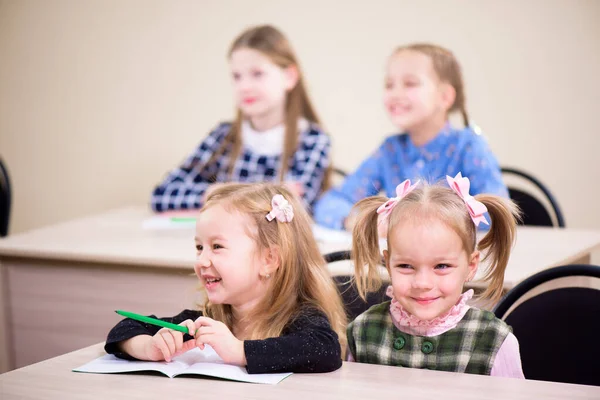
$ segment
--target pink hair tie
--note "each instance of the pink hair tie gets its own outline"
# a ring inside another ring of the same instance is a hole
[[[291,222],[294,216],[293,207],[282,195],[278,194],[273,197],[271,202],[272,210],[266,215],[266,219],[269,221],[276,219],[281,222]]]
[[[382,205],[377,209],[377,212],[380,216],[380,223],[382,218],[388,218],[393,209],[399,201],[415,189],[415,187],[420,183],[420,179],[414,184],[412,186],[409,178],[401,183],[396,187],[396,192],[397,196],[389,199]]]
[[[465,203],[475,226],[479,226],[480,223],[489,224],[484,215],[488,211],[486,206],[469,194],[470,182],[467,177],[463,177],[460,171],[454,178],[446,176],[447,181],[451,189],[459,195]]]

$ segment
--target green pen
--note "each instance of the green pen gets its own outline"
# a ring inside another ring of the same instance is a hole
[[[187,223],[196,222],[196,217],[171,217],[171,222],[180,223]]]
[[[138,321],[143,322],[154,325],[167,328],[189,334],[188,328],[187,327],[170,323],[157,319],[125,311],[119,310],[114,311],[121,315]]]

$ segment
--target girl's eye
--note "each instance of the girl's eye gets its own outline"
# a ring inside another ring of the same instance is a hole
[[[201,252],[203,248],[203,246],[198,244],[196,246],[196,250],[199,252]]]
[[[234,73],[232,76],[234,81],[238,81],[240,78],[240,74],[238,73]]]
[[[435,269],[439,269],[442,270],[451,268],[450,265],[446,264],[440,264],[436,265]]]
[[[219,244],[214,244],[213,247],[213,249],[221,249],[224,247]]]
[[[419,85],[420,84],[416,81],[407,81],[403,84],[407,87],[415,87]]]
[[[403,269],[412,269],[412,266],[411,266],[407,264],[399,264],[395,266],[396,268]]]
[[[263,76],[263,72],[258,70],[257,71],[253,71],[252,76],[256,78],[261,78],[259,77]]]
[[[385,89],[389,90],[393,88],[394,86],[392,82],[386,82],[385,85]]]

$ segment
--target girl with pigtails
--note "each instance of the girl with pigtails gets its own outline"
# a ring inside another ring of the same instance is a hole
[[[512,201],[497,196],[481,194],[474,197],[469,194],[470,180],[459,173],[454,177],[446,176],[449,187],[414,183],[407,180],[397,186],[395,198],[369,197],[359,202],[355,207],[357,218],[353,233],[353,254],[356,284],[362,297],[382,285],[379,269],[381,264],[380,235],[387,239],[387,249],[383,250],[385,266],[392,282],[386,291],[391,300],[372,307],[349,324],[347,331],[349,359],[358,362],[508,377],[524,378],[521,365],[518,342],[509,326],[489,312],[469,305],[474,293],[472,289],[463,292],[465,283],[473,280],[481,261],[485,261],[489,267],[482,278],[487,288],[478,299],[484,301],[496,301],[502,294],[504,274],[515,237],[519,209]],[[476,235],[479,224],[490,225],[484,237],[477,243]]]

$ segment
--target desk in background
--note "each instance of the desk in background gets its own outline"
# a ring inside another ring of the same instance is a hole
[[[195,255],[193,229],[165,230],[148,230],[141,227],[152,214],[142,206],[117,210],[16,235],[0,240],[0,323],[4,328],[0,336],[0,372],[30,364],[102,341],[110,328],[121,319],[112,310],[123,309],[145,314],[172,316],[186,308],[193,308],[198,301],[197,282],[192,269]],[[506,286],[510,287],[534,273],[556,265],[589,261],[590,253],[600,247],[600,231],[519,227],[517,242],[506,272]],[[349,242],[320,243],[322,253],[349,248]]]
[[[74,368],[104,354],[100,344],[0,375],[0,398],[38,399],[42,398],[47,400],[72,398],[93,400],[98,399],[124,398],[145,400],[171,398],[181,399],[198,397],[208,399],[218,398],[222,400],[244,398],[286,400],[303,399],[358,399],[375,398],[379,399],[404,398],[459,400],[494,400],[498,399],[525,400],[536,399],[579,400],[600,398],[600,387],[493,377],[354,363],[346,363],[336,372],[321,374],[295,374],[276,385],[249,384],[212,379],[182,376],[172,379],[163,376],[132,374],[87,374],[70,372]]]

